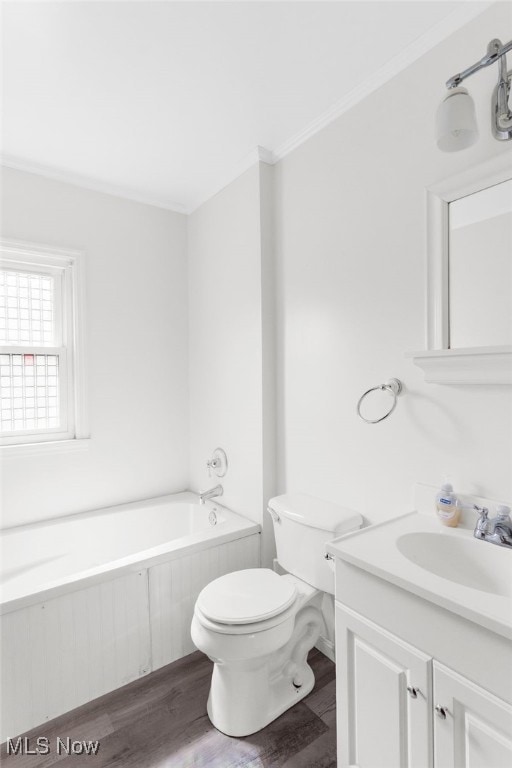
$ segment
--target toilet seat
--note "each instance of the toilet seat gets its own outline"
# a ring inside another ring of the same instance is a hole
[[[295,602],[282,613],[264,621],[233,625],[212,621],[203,615],[196,605],[194,616],[204,628],[218,634],[227,635],[233,637],[248,635],[253,635],[270,630],[286,622],[289,618],[293,618],[297,609],[297,603]]]
[[[246,569],[220,577],[209,584],[203,589],[197,599],[195,613],[203,625],[218,632],[233,634],[243,634],[268,629],[286,620],[289,614],[294,612],[294,608],[297,597],[297,589],[294,581],[282,577],[269,569]]]

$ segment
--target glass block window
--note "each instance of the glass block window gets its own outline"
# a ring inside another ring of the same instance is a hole
[[[0,345],[28,345],[55,346],[55,278],[51,275],[26,272],[20,272],[0,270]]]
[[[85,355],[83,342],[84,272],[84,256],[79,252],[0,239],[0,446],[15,448],[14,454],[22,455],[16,446],[39,444],[44,453],[46,442],[80,440],[88,437],[86,399]]]
[[[77,375],[77,349],[74,343],[79,334],[76,311],[73,301],[78,284],[77,264],[78,254],[67,251],[54,252],[50,249],[27,246],[21,243],[0,241],[0,394],[0,445],[13,445],[71,439],[77,435],[75,403],[80,402],[76,389]]]
[[[0,354],[0,418],[2,431],[14,431],[44,429],[53,429],[59,426],[59,355],[29,354]]]

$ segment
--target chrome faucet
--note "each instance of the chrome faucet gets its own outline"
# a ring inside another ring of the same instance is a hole
[[[479,516],[474,531],[474,537],[501,546],[512,547],[512,521],[510,517],[510,508],[504,505],[498,505],[496,509],[497,515],[493,518],[488,520],[488,509],[479,507],[474,504],[474,508],[479,514]]]
[[[219,484],[213,488],[199,494],[199,498],[200,504],[204,504],[206,500],[219,496],[223,495],[223,487]]]

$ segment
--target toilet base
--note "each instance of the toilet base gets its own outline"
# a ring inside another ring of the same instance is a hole
[[[207,705],[207,712],[210,720],[216,729],[229,736],[234,737],[248,736],[261,730],[300,701],[311,692],[315,684],[314,672],[307,663],[302,671],[304,681],[300,688],[296,687],[293,682],[281,675],[270,685],[269,696],[266,707],[264,712],[252,711],[244,723],[240,718],[236,718],[237,723],[233,721],[231,706],[227,711],[224,707],[218,708],[212,700],[212,689],[210,689]]]
[[[307,655],[317,641],[323,626],[323,618],[318,608],[309,605],[298,612],[291,638],[276,652],[249,660],[231,661],[215,660],[207,708],[208,715],[213,725],[226,735],[238,737],[247,736],[259,731],[311,692],[315,683],[314,673],[307,662]]]

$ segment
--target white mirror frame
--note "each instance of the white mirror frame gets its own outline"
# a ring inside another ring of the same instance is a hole
[[[408,355],[425,372],[425,381],[433,383],[512,384],[512,345],[453,349],[449,348],[448,286],[449,246],[448,205],[455,200],[512,178],[512,152],[507,151],[485,163],[427,188],[427,297],[426,351],[414,352]]]

